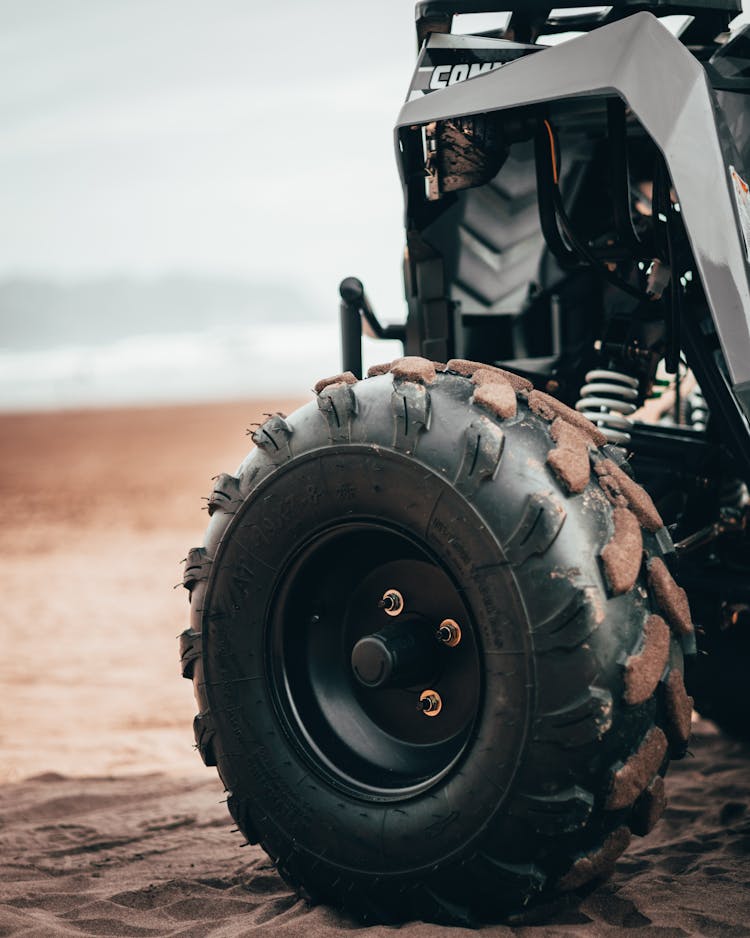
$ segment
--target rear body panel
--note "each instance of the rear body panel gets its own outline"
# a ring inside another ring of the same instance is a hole
[[[730,166],[744,180],[749,174],[722,114],[704,68],[682,44],[650,13],[639,13],[533,55],[524,56],[490,72],[414,97],[401,108],[396,133],[397,151],[401,156],[402,130],[461,115],[470,115],[569,99],[619,95],[634,113],[665,157],[678,197],[696,262],[721,343],[733,389],[746,414],[750,411],[750,288],[747,259]],[[407,198],[404,168],[399,158]]]

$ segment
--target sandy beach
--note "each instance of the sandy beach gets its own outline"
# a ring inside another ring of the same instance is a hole
[[[174,589],[187,548],[200,544],[207,515],[200,510],[216,473],[234,470],[250,446],[244,431],[268,412],[293,410],[295,401],[275,401],[0,416],[0,476],[4,654],[0,660],[3,719],[0,723],[0,936],[102,935],[107,936],[333,936],[357,930],[381,937],[395,930],[382,927],[364,929],[326,907],[311,908],[289,891],[259,847],[244,847],[227,814],[216,772],[204,768],[193,748],[191,722],[194,709],[191,685],[178,677],[176,636],[186,627],[187,605],[183,589]],[[576,904],[539,910],[532,919],[480,930],[492,936],[750,936],[750,749],[722,737],[710,723],[698,721],[689,756],[668,777],[669,808],[653,835],[634,843],[609,881]],[[411,922],[399,930],[409,938],[468,934],[461,930]]]

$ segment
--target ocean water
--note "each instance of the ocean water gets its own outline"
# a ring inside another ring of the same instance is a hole
[[[176,403],[273,396],[305,395],[319,378],[341,371],[339,328],[335,319],[310,323],[272,323],[231,330],[231,335],[224,329],[133,335],[97,345],[72,344],[40,349],[0,349],[0,409],[5,412]],[[402,355],[400,343],[364,339],[365,366]]]

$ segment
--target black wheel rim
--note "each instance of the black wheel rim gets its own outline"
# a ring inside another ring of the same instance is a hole
[[[360,519],[330,526],[302,544],[279,577],[270,607],[266,638],[267,662],[273,698],[283,724],[300,756],[324,779],[350,794],[379,801],[409,797],[435,784],[455,767],[469,743],[480,705],[482,677],[480,657],[470,613],[449,571],[417,537],[376,520]],[[397,683],[381,687],[364,687],[352,668],[352,652],[358,641],[386,629],[408,631],[420,649],[413,670],[402,673]],[[452,647],[435,637],[441,621],[450,618],[461,625],[461,641]],[[405,599],[400,616],[389,616],[377,603],[388,589],[398,589]],[[432,717],[424,710],[431,705],[419,700],[429,690],[440,700],[440,711]]]

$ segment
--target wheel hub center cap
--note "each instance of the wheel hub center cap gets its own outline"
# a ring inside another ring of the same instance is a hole
[[[356,678],[361,685],[371,689],[387,687],[407,687],[417,683],[429,681],[434,676],[439,645],[435,638],[435,629],[423,618],[416,616],[401,616],[397,622],[390,623],[378,631],[362,638],[355,644],[351,656],[351,667]]]

